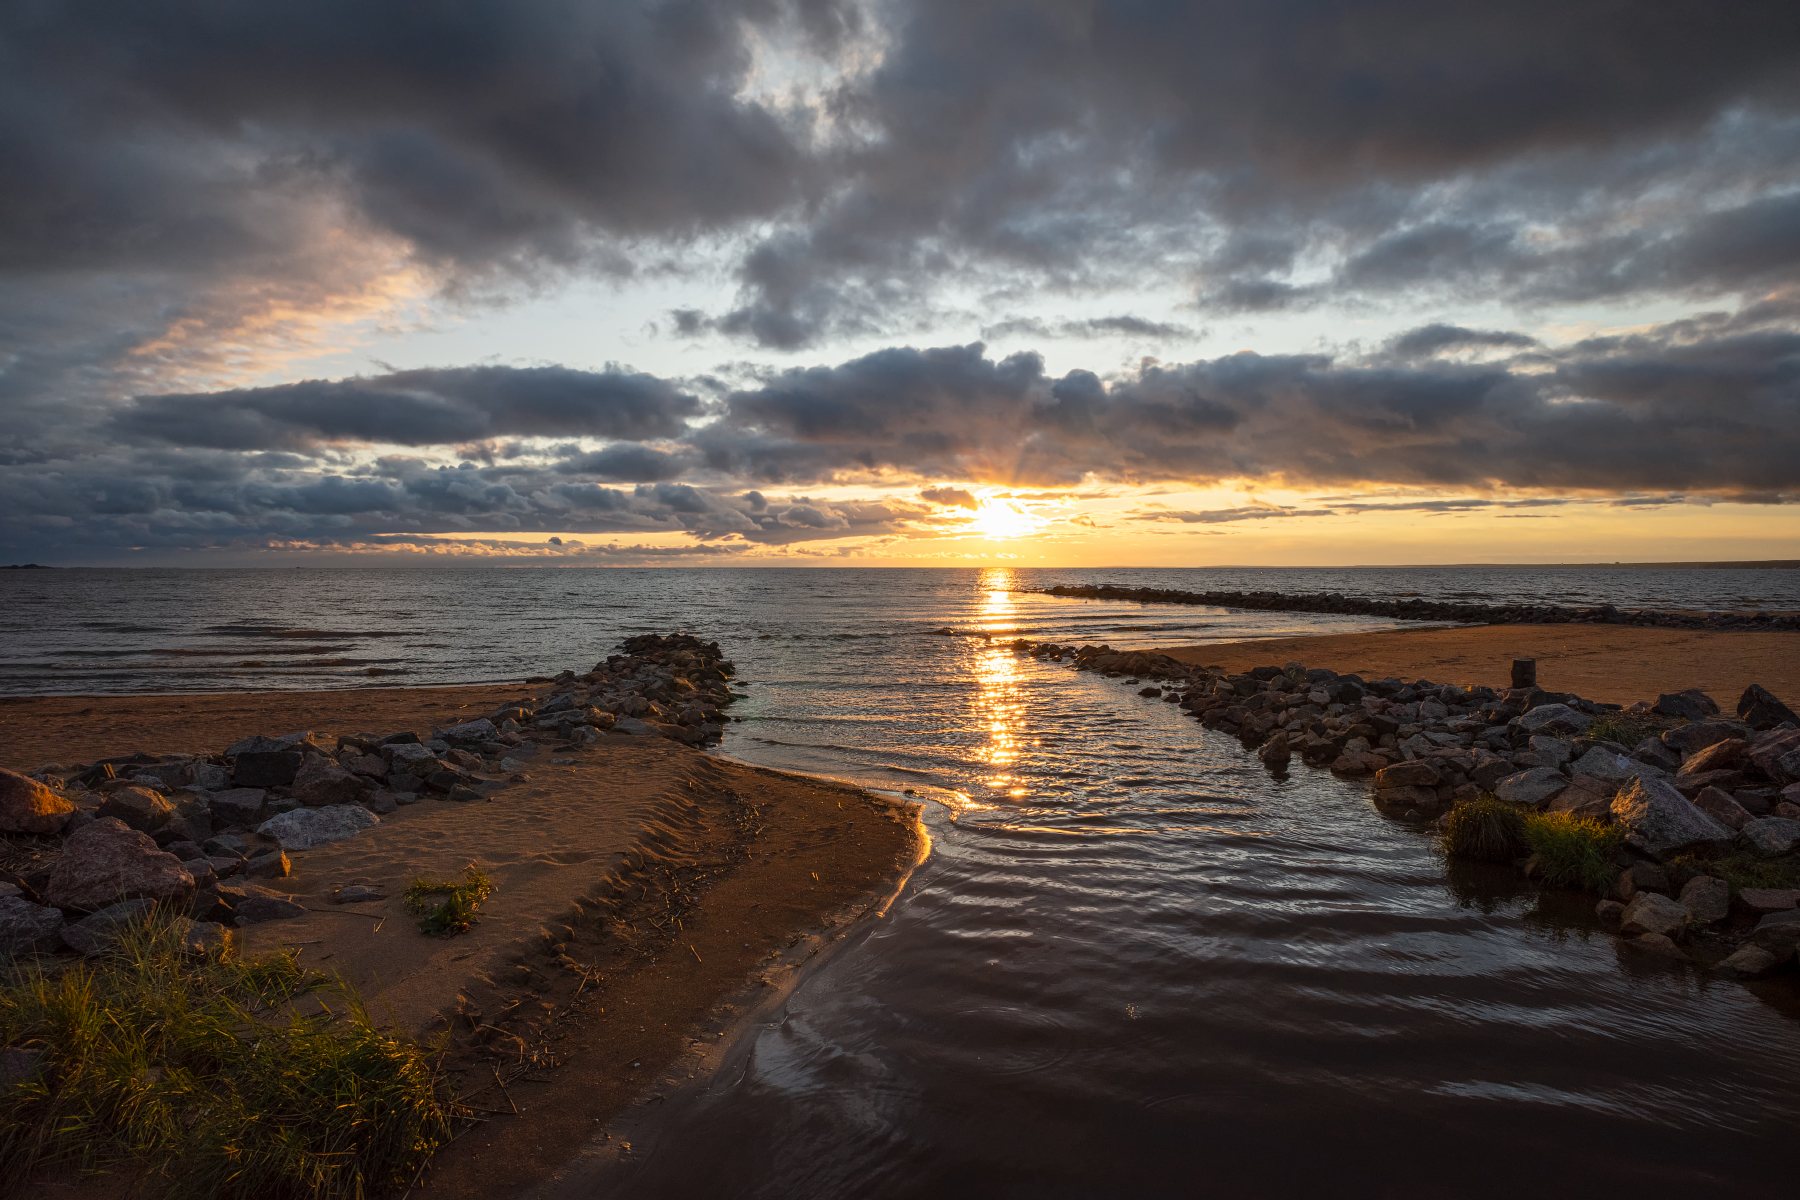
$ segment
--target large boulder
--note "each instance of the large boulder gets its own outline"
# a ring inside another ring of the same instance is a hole
[[[1750,937],[1752,943],[1782,958],[1793,957],[1800,942],[1800,908],[1766,914],[1760,918]]]
[[[1786,722],[1792,722],[1800,726],[1800,716],[1760,685],[1751,684],[1743,693],[1736,706],[1737,714],[1754,730],[1765,730]]]
[[[441,736],[446,740],[453,742],[481,743],[492,740],[498,736],[498,730],[491,720],[482,718],[474,721],[456,725],[441,730]]]
[[[1726,722],[1703,722],[1679,727],[1665,731],[1662,736],[1664,744],[1682,755],[1693,753],[1718,742],[1733,738],[1741,738],[1745,732],[1742,726]]]
[[[1701,848],[1724,848],[1734,840],[1735,832],[1698,808],[1665,780],[1637,778],[1624,787],[1613,799],[1611,809],[1614,819],[1627,829],[1627,841],[1651,858],[1665,860],[1681,853]]]
[[[1383,790],[1408,786],[1437,787],[1441,781],[1440,773],[1431,762],[1424,760],[1414,760],[1395,764],[1377,772],[1373,781],[1376,787]]]
[[[1691,879],[1683,886],[1678,901],[1686,911],[1690,922],[1696,925],[1707,925],[1726,919],[1730,911],[1729,886],[1725,880],[1702,874]]]
[[[1694,688],[1677,693],[1660,695],[1652,710],[1662,715],[1686,719],[1697,722],[1719,713],[1719,706],[1700,689]]]
[[[0,898],[0,961],[28,953],[53,951],[59,944],[59,933],[64,919],[61,912],[54,908],[34,904],[16,896]]]
[[[279,750],[275,751],[247,751],[236,756],[233,771],[233,784],[239,788],[264,788],[286,786],[292,783],[301,768],[304,756],[298,751]]]
[[[1753,764],[1768,780],[1781,787],[1800,782],[1800,729],[1790,730],[1775,730],[1760,734],[1751,744],[1749,756]]]
[[[304,805],[315,808],[333,805],[352,804],[374,789],[369,783],[331,759],[315,756],[307,759],[294,778],[290,794]]]
[[[275,837],[285,851],[305,850],[327,842],[344,839],[381,823],[380,818],[363,808],[353,805],[335,805],[327,807],[300,809],[274,817],[259,827],[258,832]]]
[[[191,898],[195,881],[175,856],[158,850],[153,840],[112,817],[100,817],[68,837],[62,854],[51,869],[45,897],[50,904],[65,911],[95,912],[125,899],[144,898],[181,903]]]
[[[1594,718],[1559,702],[1537,706],[1516,719],[1518,726],[1528,732],[1551,734],[1563,732],[1583,732],[1592,725]]]
[[[1730,738],[1715,743],[1693,753],[1684,760],[1681,769],[1684,773],[1697,774],[1704,771],[1721,770],[1740,770],[1749,759],[1750,743],[1742,738]]]
[[[253,788],[235,788],[213,793],[208,799],[209,810],[216,823],[223,825],[251,825],[262,817],[267,795],[266,790]]]
[[[1800,821],[1781,817],[1769,817],[1749,820],[1741,827],[1741,833],[1757,853],[1765,857],[1773,857],[1792,852],[1800,843]]]
[[[175,814],[175,806],[160,794],[146,787],[125,787],[112,792],[99,808],[100,816],[116,818],[131,828],[143,832],[152,833],[166,825]]]
[[[1668,779],[1668,772],[1657,766],[1595,746],[1569,767],[1571,774],[1586,775],[1621,787],[1630,780],[1646,778]]]
[[[59,833],[76,806],[61,794],[25,776],[9,770],[0,769],[0,833],[48,835]]]
[[[1700,790],[1693,801],[1697,807],[1725,825],[1735,830],[1740,830],[1754,817],[1730,794],[1715,787],[1708,786]]]
[[[1679,932],[1688,921],[1688,913],[1681,903],[1667,896],[1652,892],[1640,892],[1626,907],[1622,916],[1621,931],[1628,935],[1657,934],[1669,936]]]
[[[1494,788],[1496,798],[1513,803],[1535,807],[1542,807],[1569,787],[1570,780],[1557,771],[1540,767],[1520,772],[1502,779]]]

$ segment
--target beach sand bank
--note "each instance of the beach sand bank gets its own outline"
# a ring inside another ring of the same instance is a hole
[[[706,1031],[720,1026],[799,943],[828,940],[888,898],[924,849],[915,809],[844,786],[736,763],[658,738],[608,735],[591,748],[539,750],[522,779],[478,801],[420,800],[352,838],[290,853],[294,871],[287,879],[258,881],[299,897],[305,916],[253,925],[237,934],[246,955],[295,948],[303,963],[355,984],[379,1021],[410,1037],[449,1034],[452,1077],[485,1119],[440,1154],[427,1173],[428,1196],[506,1196],[557,1170],[609,1116],[685,1061],[704,1055]],[[214,751],[250,733],[428,730],[517,694],[514,688],[403,689],[234,695],[7,698],[6,766],[23,770],[132,752]],[[455,877],[473,863],[496,885],[469,934],[427,938],[401,896],[414,876]],[[343,906],[330,902],[333,890],[350,883],[376,887],[387,899]]]
[[[1369,632],[1158,648],[1183,663],[1221,666],[1229,672],[1292,661],[1374,679],[1392,676],[1463,685],[1507,686],[1513,658],[1536,658],[1539,687],[1623,705],[1698,686],[1729,712],[1748,684],[1759,683],[1791,703],[1800,697],[1800,636],[1791,633],[1705,632],[1598,625],[1512,625]]]

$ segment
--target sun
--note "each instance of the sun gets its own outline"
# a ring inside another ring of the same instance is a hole
[[[1040,530],[1046,523],[1043,519],[1031,513],[1013,501],[992,497],[982,499],[969,528],[990,540],[1004,540],[1028,536]]]

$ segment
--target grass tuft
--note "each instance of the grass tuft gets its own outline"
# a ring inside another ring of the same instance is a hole
[[[1562,886],[1576,886],[1595,892],[1605,892],[1620,872],[1615,858],[1625,839],[1625,830],[1621,827],[1563,813],[1533,812],[1525,815],[1523,833],[1526,844],[1537,859],[1538,872],[1546,883]]]
[[[1658,733],[1659,728],[1648,723],[1633,720],[1618,713],[1609,713],[1596,719],[1583,736],[1595,739],[1609,741],[1633,748],[1645,739]]]
[[[325,984],[325,977],[302,969],[290,953],[247,963],[224,951],[191,958],[165,915],[124,929],[108,950],[92,959],[15,961],[0,977],[0,1043],[40,1052],[31,1077],[0,1094],[0,1178],[19,1182],[48,1167],[135,1175],[170,1195],[228,1200],[367,1197],[404,1186],[449,1134],[455,1110],[431,1049],[377,1031],[358,997],[344,989],[343,1013],[331,1021],[282,1011],[286,1002]]]
[[[463,881],[432,880],[424,877],[414,878],[403,897],[409,911],[422,917],[419,923],[420,931],[431,936],[447,936],[467,932],[476,921],[476,909],[494,890],[491,880],[471,863],[465,870]],[[433,903],[432,896],[444,896],[442,901]]]
[[[1459,857],[1493,861],[1507,861],[1525,853],[1524,815],[1517,806],[1487,795],[1454,807],[1443,829],[1442,844],[1446,853]]]
[[[1684,866],[1695,873],[1712,875],[1724,879],[1728,884],[1733,897],[1746,888],[1800,889],[1800,858],[1793,855],[1767,859],[1751,851],[1735,850],[1714,857],[1682,856],[1671,860],[1671,865]]]

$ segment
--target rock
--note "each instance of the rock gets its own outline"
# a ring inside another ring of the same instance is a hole
[[[1750,937],[1750,941],[1781,959],[1794,955],[1796,946],[1800,944],[1800,908],[1766,914],[1760,918]]]
[[[1718,788],[1709,786],[1701,789],[1692,800],[1699,809],[1733,830],[1741,830],[1746,822],[1752,819],[1752,815],[1745,809],[1728,793]]]
[[[1620,920],[1620,929],[1627,934],[1676,934],[1687,921],[1687,911],[1680,903],[1658,892],[1638,892],[1625,907],[1624,915]]]
[[[1753,945],[1745,945],[1714,966],[1713,970],[1728,978],[1741,979],[1759,979],[1771,974],[1780,963],[1775,955],[1760,947]]]
[[[206,860],[211,868],[211,872],[215,878],[224,878],[239,873],[246,862],[243,858],[235,856],[207,856]]]
[[[1770,815],[1779,798],[1779,793],[1773,788],[1744,788],[1740,787],[1731,793],[1733,799],[1752,816],[1761,816]]]
[[[1664,958],[1686,960],[1687,956],[1671,938],[1663,934],[1649,933],[1627,941],[1623,944],[1634,950]]]
[[[389,815],[396,811],[401,804],[394,792],[387,790],[381,790],[374,793],[369,799],[364,802],[363,806],[376,815]]]
[[[1611,822],[1611,801],[1617,790],[1616,785],[1585,775],[1577,775],[1565,790],[1550,801],[1546,811],[1568,814],[1580,819],[1596,820],[1606,824]]]
[[[1559,703],[1539,705],[1517,719],[1518,727],[1532,733],[1583,732],[1593,724],[1592,717]]]
[[[16,896],[0,898],[0,962],[25,954],[52,951],[60,945],[59,933],[64,921],[62,913],[54,908],[35,904]]]
[[[1412,761],[1397,763],[1378,772],[1374,778],[1374,784],[1379,789],[1390,789],[1412,786],[1436,788],[1442,781],[1438,769],[1430,762],[1421,758]]]
[[[1258,758],[1265,767],[1276,773],[1286,770],[1292,757],[1286,732],[1284,730],[1277,733],[1258,750]]]
[[[373,778],[384,778],[388,773],[390,768],[387,762],[378,755],[356,754],[346,754],[338,761],[344,769]]]
[[[1743,737],[1743,729],[1736,725],[1723,722],[1706,722],[1679,727],[1664,732],[1662,739],[1666,746],[1683,755],[1690,754],[1720,741]]]
[[[1613,897],[1621,901],[1628,902],[1642,891],[1667,895],[1672,889],[1666,869],[1658,864],[1637,863],[1620,873],[1613,885]]]
[[[1754,818],[1743,825],[1740,832],[1758,854],[1764,857],[1773,857],[1791,852],[1800,844],[1800,821],[1779,817]]]
[[[1518,772],[1519,768],[1506,758],[1494,758],[1477,766],[1470,774],[1471,782],[1484,791],[1491,791],[1503,779]]]
[[[225,767],[204,760],[193,763],[189,783],[210,792],[222,790],[229,786],[230,776]]]
[[[347,885],[334,889],[331,898],[332,902],[337,904],[356,903],[386,900],[386,894],[374,888],[364,885]]]
[[[1735,839],[1735,832],[1700,810],[1665,780],[1637,778],[1633,780],[1614,797],[1611,808],[1614,819],[1628,830],[1628,841],[1646,855],[1660,861],[1684,852],[1700,848],[1725,848]]]
[[[1791,784],[1800,783],[1800,729],[1794,730],[1772,730],[1758,735],[1751,743],[1750,758],[1756,769],[1773,784],[1784,788]]]
[[[1715,770],[1696,773],[1683,772],[1675,776],[1672,782],[1677,791],[1691,799],[1708,787],[1729,791],[1741,786],[1744,781],[1742,774],[1734,770]]]
[[[440,764],[430,748],[416,742],[384,744],[381,748],[381,757],[392,769],[411,769],[415,764],[427,773],[437,770]]]
[[[1696,774],[1706,771],[1728,769],[1738,770],[1749,760],[1750,744],[1746,739],[1733,737],[1716,742],[1687,756],[1681,767],[1683,773]]]
[[[118,819],[132,829],[147,833],[155,831],[167,823],[176,811],[172,803],[156,792],[144,787],[126,787],[112,792],[98,809],[101,816]]]
[[[1536,807],[1544,806],[1568,787],[1570,781],[1557,771],[1541,767],[1526,770],[1504,778],[1494,788],[1495,797],[1512,803]]]
[[[182,865],[194,879],[197,887],[205,887],[215,881],[216,875],[209,859],[203,857],[182,859]]]
[[[1697,722],[1719,713],[1719,706],[1702,691],[1697,689],[1688,689],[1678,693],[1661,695],[1651,710],[1662,715],[1686,719]]]
[[[29,834],[43,836],[59,833],[77,806],[60,793],[28,777],[9,770],[0,769],[0,833]]]
[[[1573,744],[1567,739],[1548,736],[1539,734],[1531,736],[1528,743],[1528,751],[1533,757],[1537,766],[1560,767],[1566,765],[1572,758]]]
[[[1435,809],[1439,803],[1435,789],[1414,785],[1410,785],[1387,789],[1377,789],[1374,796],[1375,802],[1379,805],[1404,809]]]
[[[240,858],[246,857],[246,842],[241,836],[229,834],[222,834],[208,839],[202,847],[208,856],[230,855]]]
[[[310,730],[274,738],[261,735],[252,735],[241,740],[226,750],[224,756],[228,759],[235,759],[246,753],[284,752],[290,750],[298,744],[310,740],[311,736]]]
[[[233,773],[233,785],[238,788],[264,788],[290,785],[302,767],[303,755],[297,751],[249,751],[236,756]]]
[[[450,787],[444,796],[445,801],[466,802],[483,799],[481,793],[470,787],[461,784],[457,784]]]
[[[291,865],[284,851],[276,850],[259,854],[246,860],[238,872],[248,878],[284,878],[290,873]],[[310,812],[316,810],[295,810],[299,812]]]
[[[100,817],[68,838],[62,855],[51,869],[45,899],[59,909],[92,912],[126,899],[145,898],[185,903],[194,891],[194,881],[175,856],[159,851],[151,839],[114,818]]]
[[[236,788],[214,793],[209,800],[209,810],[218,822],[229,825],[250,825],[262,819],[267,794],[264,790],[256,788]]]
[[[447,741],[482,742],[490,740],[497,735],[499,731],[492,721],[482,718],[477,720],[449,727],[440,732]]]
[[[1608,925],[1616,925],[1622,921],[1626,905],[1617,900],[1611,899],[1603,899],[1596,905],[1595,912],[1597,917],[1604,923]]]
[[[616,720],[613,728],[615,732],[640,736],[660,736],[661,730],[655,725],[635,717],[621,717]]]
[[[1690,879],[1681,890],[1678,903],[1685,909],[1692,924],[1702,926],[1726,919],[1730,910],[1729,886],[1723,879],[1702,875]]]
[[[133,899],[111,905],[80,920],[64,926],[61,931],[62,941],[70,948],[84,955],[92,955],[103,949],[117,937],[122,928],[136,922],[144,921],[155,908],[155,902],[148,899]]]
[[[1752,913],[1761,914],[1790,910],[1800,907],[1800,889],[1754,889],[1747,888],[1739,890],[1738,901]]]
[[[291,791],[293,798],[310,808],[352,804],[373,788],[365,781],[328,758],[312,757],[303,764],[293,780]]]
[[[1570,766],[1570,774],[1580,774],[1621,786],[1631,779],[1667,779],[1667,773],[1659,767],[1596,746],[1589,750]]]
[[[277,838],[283,850],[292,851],[309,849],[317,845],[349,837],[381,823],[380,818],[360,806],[346,804],[315,808],[300,809],[271,819],[258,827],[258,832]]]
[[[231,932],[218,922],[178,918],[174,923],[179,935],[181,952],[195,958],[222,953],[231,946]]]
[[[1736,706],[1737,714],[1754,730],[1766,730],[1786,722],[1792,722],[1800,726],[1800,717],[1768,691],[1759,685],[1752,684],[1743,693]]]
[[[304,915],[307,910],[292,897],[268,893],[247,894],[243,900],[233,906],[235,913],[240,924],[254,924],[271,920],[290,919]]]

